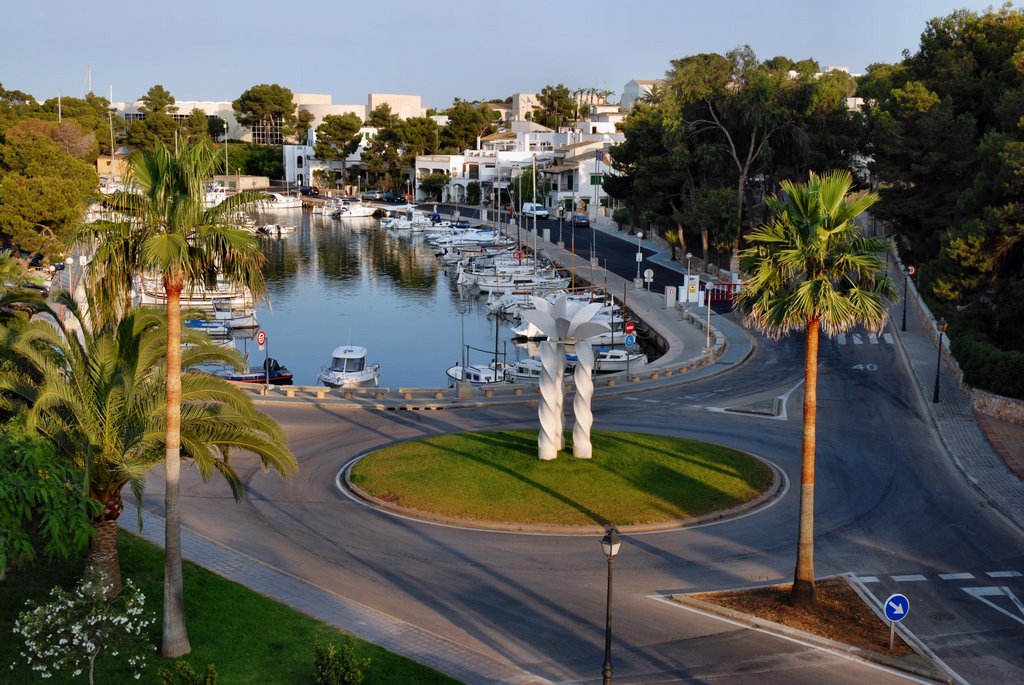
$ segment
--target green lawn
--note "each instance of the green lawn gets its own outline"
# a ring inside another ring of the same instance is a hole
[[[342,632],[203,569],[186,562],[184,576],[188,633],[193,650],[185,659],[200,673],[208,662],[216,664],[219,685],[313,685],[313,643],[318,636],[323,643],[341,644]],[[70,588],[77,580],[83,563],[79,560],[69,563],[43,566],[10,575],[0,588],[0,683],[87,683],[85,674],[74,680],[66,673],[44,681],[20,661],[21,640],[11,633],[15,616],[24,606],[25,599],[46,600],[50,587],[59,584]],[[147,607],[156,618],[151,637],[154,646],[159,646],[162,598],[163,560],[162,550],[123,532],[119,541],[123,576],[132,579],[145,591]],[[363,684],[447,684],[459,682],[367,642],[356,640],[358,655],[372,659]],[[135,681],[122,662],[103,655],[97,661],[96,684],[117,685],[133,682],[157,684],[156,668],[161,665],[173,666],[173,660],[162,659],[154,654],[141,681]]]
[[[537,430],[516,430],[447,435],[398,444],[369,455],[352,468],[352,483],[372,495],[412,509],[472,520],[512,523],[575,525],[613,524],[617,525],[646,524],[680,519],[725,509],[755,498],[770,486],[773,473],[764,463],[738,451],[704,443],[665,436],[619,432],[593,432],[593,460],[575,460],[571,455],[571,433],[567,433],[566,449],[554,462],[537,460]]]

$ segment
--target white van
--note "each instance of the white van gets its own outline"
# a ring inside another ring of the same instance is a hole
[[[543,204],[527,202],[528,203],[523,203],[522,210],[523,215],[545,219],[549,217],[549,213],[547,209]]]

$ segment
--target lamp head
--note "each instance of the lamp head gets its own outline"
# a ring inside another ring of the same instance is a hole
[[[689,252],[685,255],[687,260],[688,260],[692,259],[693,255]]]
[[[601,539],[601,543],[604,554],[610,559],[615,557],[618,553],[621,543],[619,532],[613,525],[607,531],[605,536]]]
[[[939,332],[943,333],[948,329],[948,324],[944,318],[939,318],[936,322],[936,327]]]

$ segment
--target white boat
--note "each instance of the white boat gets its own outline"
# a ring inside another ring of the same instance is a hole
[[[543,366],[541,360],[537,357],[528,357],[517,361],[506,370],[506,377],[513,382],[538,382],[543,373]],[[572,375],[573,369],[567,364],[565,371],[566,381]]]
[[[219,275],[214,286],[208,288],[200,284],[183,290],[180,295],[180,305],[183,310],[194,309],[209,311],[213,309],[213,299],[225,299],[229,301],[231,308],[240,310],[253,309],[254,304],[252,294],[246,287],[232,285]],[[142,277],[136,279],[136,289],[139,306],[148,306],[165,307],[167,303],[161,277]]]
[[[252,309],[243,309],[234,307],[230,298],[214,297],[211,301],[214,313],[214,321],[221,323],[231,329],[254,328],[258,327],[258,322],[255,313]]]
[[[377,210],[375,207],[358,202],[352,202],[344,200],[336,204],[329,213],[332,218],[337,220],[372,217]]]
[[[457,364],[447,369],[446,374],[451,381],[467,382],[476,385],[485,385],[510,382],[507,374],[508,368],[504,363],[492,361],[489,365],[479,365],[473,364],[465,365]]]
[[[294,196],[271,192],[266,195],[268,196],[263,203],[265,208],[271,210],[303,208],[302,200],[300,196]]]
[[[204,208],[210,208],[215,207],[226,199],[228,195],[224,187],[219,184],[214,183],[207,186],[204,197]]]
[[[330,387],[353,387],[371,385],[376,386],[379,382],[380,364],[366,364],[367,351],[365,347],[345,345],[334,349],[330,366],[322,367],[318,377],[318,381]]]
[[[613,372],[626,371],[649,363],[646,354],[638,350],[631,350],[607,348],[599,348],[594,350],[595,356],[595,371],[600,372]],[[575,366],[577,360],[575,354],[566,354],[567,364]]]
[[[230,333],[229,328],[222,322],[203,319],[189,319],[182,322],[186,328],[203,332],[212,337],[227,337]]]

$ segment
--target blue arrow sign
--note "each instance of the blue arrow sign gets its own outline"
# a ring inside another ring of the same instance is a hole
[[[635,346],[636,338],[635,334],[627,334],[624,339],[624,343],[626,347],[631,347]]]
[[[888,620],[895,622],[903,620],[909,613],[909,607],[910,603],[908,598],[901,594],[893,594],[885,601],[884,610],[885,615]]]

